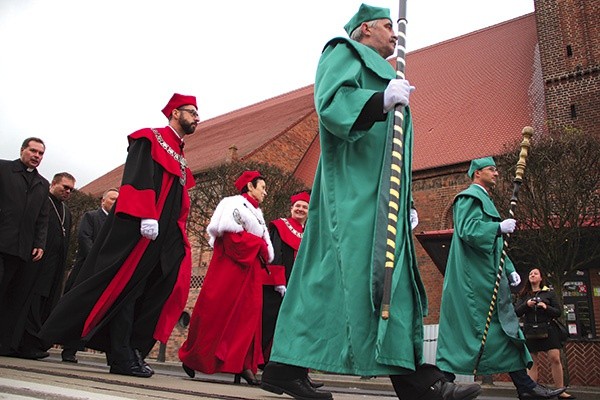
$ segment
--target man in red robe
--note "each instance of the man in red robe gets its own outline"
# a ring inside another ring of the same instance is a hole
[[[273,220],[269,225],[269,231],[274,250],[274,260],[269,266],[269,274],[264,273],[265,277],[263,291],[263,307],[262,342],[264,361],[268,362],[271,344],[273,337],[277,318],[296,256],[299,248],[308,214],[308,208],[310,197],[308,192],[304,191],[291,196],[291,202],[290,217]]]
[[[129,145],[119,196],[81,269],[72,288],[60,301],[38,334],[48,346],[55,344],[83,346],[105,352],[111,373],[143,377],[149,377],[154,373],[144,359],[157,340],[166,343],[187,301],[191,272],[191,253],[185,227],[190,202],[187,190],[194,186],[194,178],[186,163],[183,153],[184,137],[194,133],[199,121],[195,97],[175,93],[162,111],[169,120],[169,125],[163,128],[145,128],[128,135]]]

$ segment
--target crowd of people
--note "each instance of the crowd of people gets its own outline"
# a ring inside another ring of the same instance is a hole
[[[363,4],[344,28],[349,38],[334,38],[326,44],[319,62],[315,84],[315,106],[319,119],[321,154],[312,189],[290,196],[290,215],[267,222],[260,207],[266,195],[269,178],[258,171],[244,171],[233,184],[239,194],[221,199],[206,229],[214,252],[192,314],[187,339],[178,351],[186,375],[224,373],[277,394],[285,393],[297,399],[331,399],[333,395],[307,376],[310,369],[362,376],[388,376],[400,400],[470,400],[481,394],[479,384],[455,384],[455,374],[471,374],[476,367],[481,375],[508,372],[521,399],[572,397],[564,391],[559,352],[561,343],[550,324],[543,343],[523,335],[517,316],[525,315],[526,323],[549,323],[560,315],[555,296],[545,286],[539,269],[533,269],[515,311],[510,300],[510,286],[519,286],[520,278],[509,258],[499,283],[496,308],[486,327],[486,315],[502,248],[502,236],[514,232],[516,220],[501,218],[489,196],[499,174],[492,157],[473,160],[467,173],[473,183],[454,199],[454,232],[443,288],[436,366],[423,361],[423,319],[427,312],[427,298],[416,261],[412,232],[419,220],[411,194],[413,136],[409,100],[413,88],[407,80],[399,77],[386,59],[393,54],[398,39],[388,9]],[[188,191],[196,183],[183,154],[184,137],[194,133],[200,120],[195,96],[174,94],[162,111],[169,123],[165,128],[145,128],[130,134],[121,187],[106,189],[99,209],[84,214],[79,225],[77,257],[69,277],[65,277],[71,218],[67,202],[77,180],[70,173],[60,172],[49,182],[36,171],[46,150],[43,140],[31,136],[22,143],[19,160],[0,160],[0,318],[16,322],[0,327],[0,355],[37,359],[47,357],[50,346],[63,345],[62,361],[77,363],[76,352],[88,348],[104,352],[111,373],[148,378],[155,373],[145,359],[157,340],[166,343],[185,306],[190,286],[191,248],[185,231],[190,203]],[[381,318],[386,253],[390,240],[394,247],[389,317]],[[548,351],[557,390],[537,384],[537,352]],[[401,115],[403,138],[398,165],[392,166],[391,151],[394,113]],[[393,238],[388,237],[388,207],[391,202],[398,209]],[[393,202],[390,177],[393,167],[400,171],[400,185]],[[480,343],[484,329],[488,340]]]

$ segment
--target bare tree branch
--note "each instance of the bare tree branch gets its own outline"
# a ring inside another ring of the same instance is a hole
[[[562,295],[562,286],[571,272],[589,267],[600,260],[600,138],[580,132],[555,132],[538,138],[532,144],[527,163],[523,184],[519,192],[519,199],[516,215],[518,229],[511,238],[509,253],[518,266],[522,268],[540,267],[545,271],[558,294]],[[496,159],[501,176],[493,195],[494,200],[501,213],[508,210],[518,151],[518,142],[509,151]]]

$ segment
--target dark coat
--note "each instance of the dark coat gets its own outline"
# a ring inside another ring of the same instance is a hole
[[[49,205],[47,201],[49,190],[49,182],[36,171],[28,173],[23,163],[19,159],[12,161],[0,160],[0,252],[16,256],[25,261],[30,261],[33,248],[45,248],[46,243]],[[32,174],[30,185],[27,174]]]
[[[274,258],[269,268],[272,270],[278,266],[283,266],[285,269],[285,286],[290,277],[295,259],[300,243],[300,238],[295,239],[285,224],[276,223],[281,220],[273,221],[269,224],[269,231],[274,250]],[[277,319],[283,298],[280,293],[274,290],[274,285],[263,285],[262,343],[263,355],[266,364],[270,355],[270,348],[273,338]],[[298,222],[296,226],[298,232],[303,233],[303,229]],[[291,217],[288,221],[294,222]]]
[[[95,210],[89,211],[83,215],[78,228],[78,245],[75,264],[74,265],[65,284],[65,292],[71,289],[83,264],[89,253],[92,247],[92,245],[98,236],[102,227],[107,219],[107,215],[102,208],[100,208]]]
[[[520,297],[515,306],[515,311],[518,317],[523,317],[523,323],[548,322],[562,315],[557,298],[554,291],[544,287],[542,290]],[[539,307],[530,307],[526,304],[528,300],[537,297],[548,306],[546,309]]]
[[[34,289],[34,294],[40,297],[40,303],[39,316],[42,323],[45,320],[58,301],[62,293],[70,236],[71,226],[71,213],[68,207],[54,196],[50,195],[49,199],[53,202],[56,209],[50,203],[50,213],[48,225],[48,235],[46,249],[43,258],[34,264],[38,266],[39,272]],[[62,224],[59,218],[63,218],[64,211],[64,220]]]

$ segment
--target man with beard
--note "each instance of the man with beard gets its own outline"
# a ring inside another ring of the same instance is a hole
[[[40,260],[44,254],[48,225],[48,206],[47,199],[49,188],[49,182],[40,175],[37,169],[43,158],[45,151],[45,144],[40,138],[31,137],[24,140],[20,150],[20,158],[12,161],[0,159],[0,321],[4,321],[0,325],[0,355],[14,355],[17,351],[18,343],[13,343],[15,325],[6,321],[14,321],[19,314],[24,300],[17,296],[28,296],[18,282],[22,279],[30,262]],[[47,354],[25,354],[30,358],[39,358]]]
[[[163,128],[145,128],[128,135],[129,145],[119,196],[70,291],[64,295],[42,328],[39,336],[50,346],[55,343],[83,346],[105,352],[111,373],[149,378],[154,372],[144,360],[157,340],[166,343],[186,304],[191,274],[191,252],[186,233],[186,222],[190,202],[187,190],[194,186],[194,179],[183,155],[184,136],[194,133],[199,121],[195,97],[175,93],[162,111],[169,120],[169,125]]]

